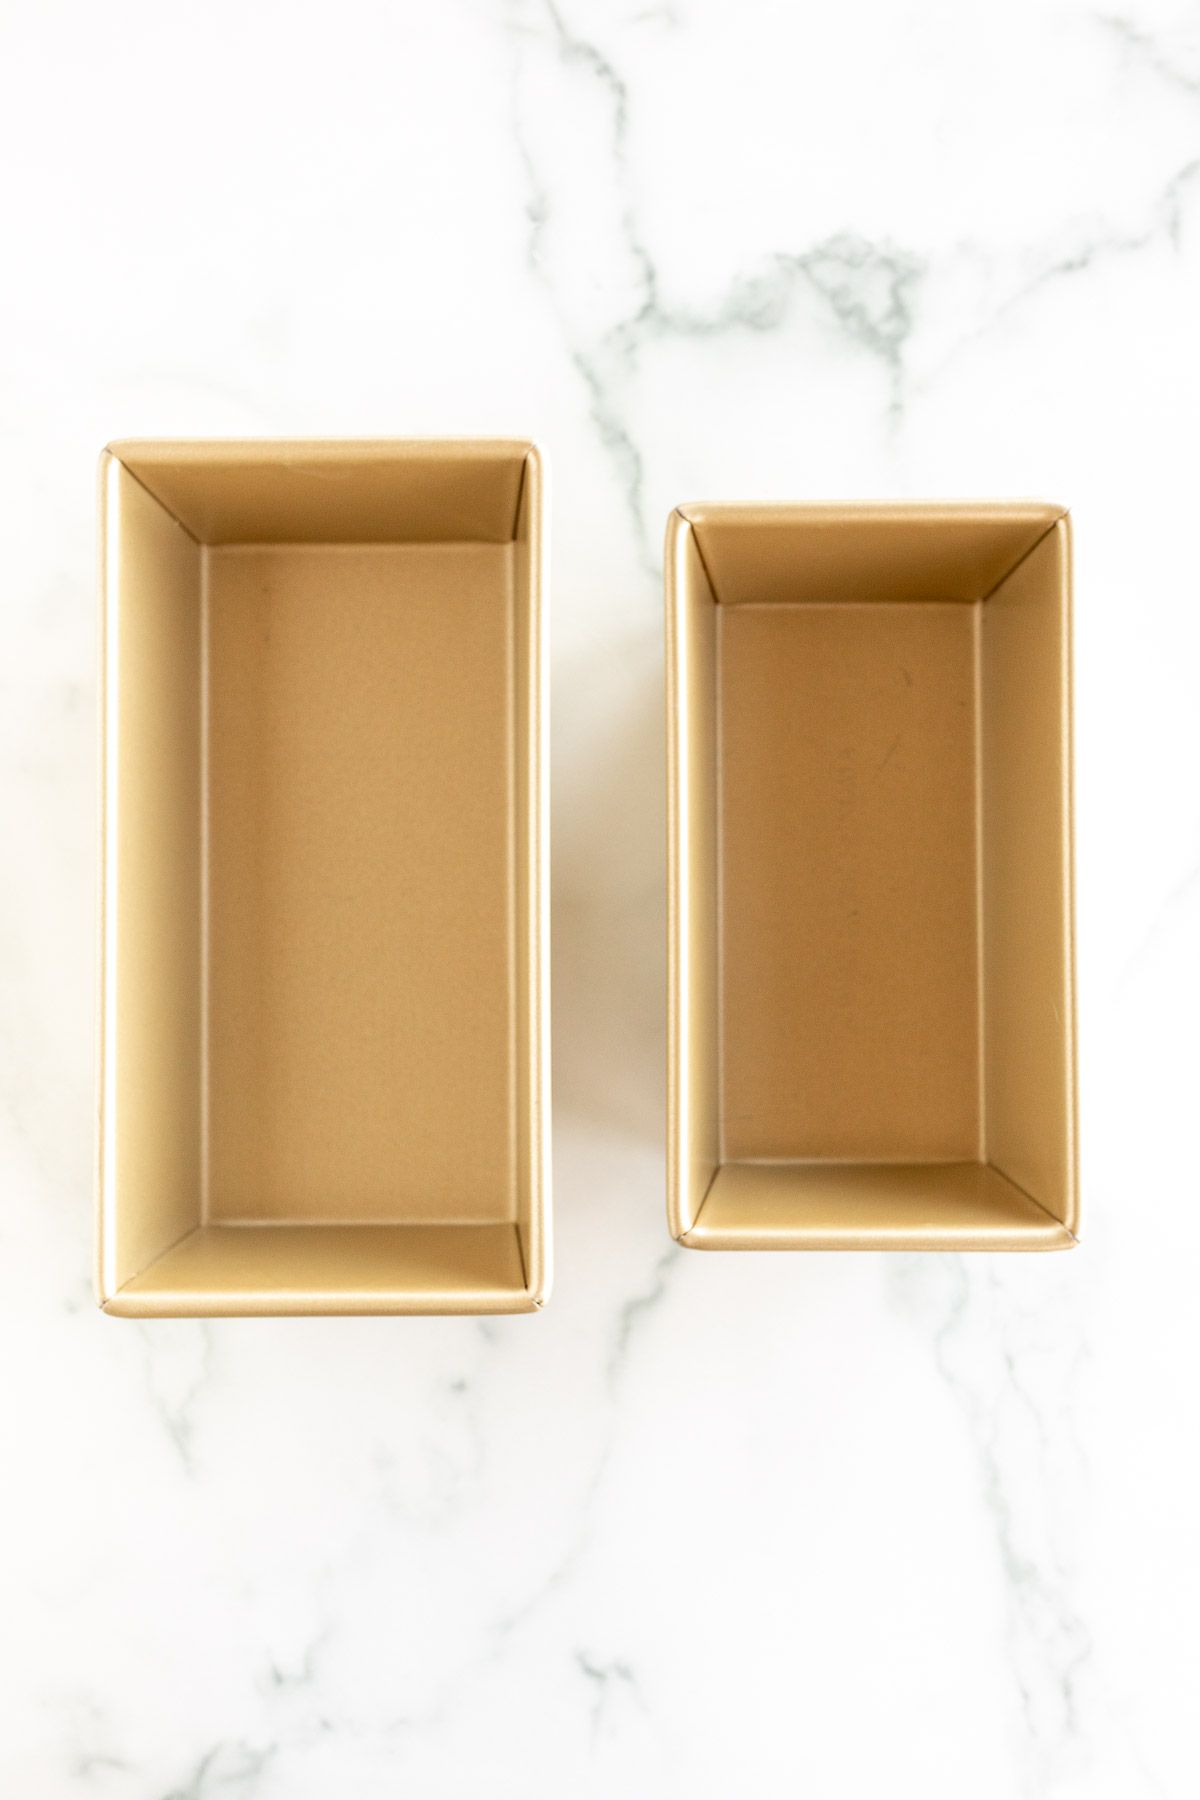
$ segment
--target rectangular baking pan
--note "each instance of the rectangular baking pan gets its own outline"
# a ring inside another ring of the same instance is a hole
[[[102,457],[102,881],[98,1277],[100,1304],[121,1315],[520,1312],[540,1307],[549,1287],[549,1231],[543,508],[541,459],[526,442],[115,443]]]
[[[1047,1249],[1073,1245],[1077,1232],[1072,888],[1070,531],[1063,508],[1028,504],[684,507],[671,517],[667,545],[670,873],[669,1226],[680,1243],[697,1248]]]

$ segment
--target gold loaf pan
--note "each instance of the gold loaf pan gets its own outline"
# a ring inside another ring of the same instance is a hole
[[[121,443],[102,456],[102,935],[98,1268],[100,1304],[123,1315],[526,1312],[542,1305],[549,1283],[547,967],[541,463],[528,443],[492,442]]]
[[[681,1244],[702,1249],[1049,1249],[1073,1245],[1077,1230],[1073,972],[1069,522],[1053,505],[909,505],[687,506],[671,516],[667,545],[670,876],[669,1225]]]

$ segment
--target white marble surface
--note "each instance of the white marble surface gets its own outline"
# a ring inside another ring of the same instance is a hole
[[[1188,1800],[1200,1790],[1197,1422],[1200,1054],[1200,583],[1196,539],[1200,371],[1200,16],[1194,6],[952,1],[395,2],[44,0],[5,9],[0,56],[3,610],[0,722],[0,1444],[0,1792],[25,1800],[383,1800],[916,1796],[923,1800]],[[132,1324],[100,1317],[90,1297],[94,820],[93,464],[118,434],[436,434],[530,432],[549,450],[554,481],[554,857],[557,1287],[533,1320]],[[663,1213],[664,872],[659,554],[666,509],[683,498],[1032,495],[1070,502],[1077,522],[1078,824],[1085,1244],[1065,1257],[703,1257],[670,1248]]]

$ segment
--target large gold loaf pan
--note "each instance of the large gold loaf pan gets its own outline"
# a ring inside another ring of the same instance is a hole
[[[1070,537],[1066,514],[1051,505],[916,505],[804,507],[689,506],[672,515],[667,540],[670,893],[669,1223],[680,1243],[702,1249],[1046,1249],[1073,1245],[1077,1231],[1071,827]]]
[[[523,442],[118,443],[102,457],[103,870],[98,1287],[102,1306],[122,1315],[522,1312],[541,1306],[549,1286],[547,963],[541,462]]]

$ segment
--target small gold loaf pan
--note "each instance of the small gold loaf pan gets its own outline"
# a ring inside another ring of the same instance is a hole
[[[1061,507],[1034,504],[685,506],[669,520],[666,563],[670,901],[669,1226],[681,1244],[702,1249],[1050,1249],[1073,1245],[1077,1232],[1073,963],[1069,522]]]
[[[526,442],[117,443],[102,456],[102,912],[98,1284],[101,1305],[122,1315],[523,1312],[540,1307],[549,1289],[549,1232],[543,504],[541,459]]]

